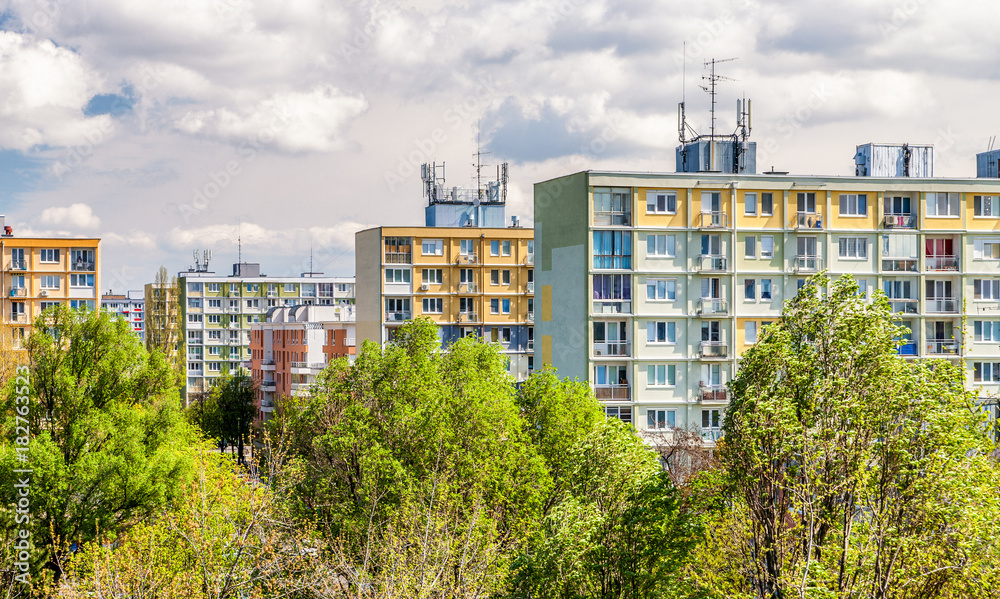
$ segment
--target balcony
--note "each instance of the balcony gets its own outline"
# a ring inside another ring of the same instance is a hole
[[[917,219],[915,214],[901,213],[886,213],[883,217],[883,228],[888,229],[912,229],[916,228]]]
[[[601,226],[630,226],[631,222],[630,213],[626,212],[608,211],[594,211],[594,225]]]
[[[704,316],[728,315],[728,300],[719,298],[700,298],[698,305],[698,314]]]
[[[326,364],[322,363],[294,362],[291,362],[290,366],[292,373],[300,374],[295,370],[305,370],[311,372],[302,372],[301,374],[312,374],[317,371],[321,371],[326,368]]]
[[[478,293],[478,287],[477,283],[471,282],[464,283],[459,283],[459,293],[463,293],[470,294]]]
[[[527,313],[527,321],[530,322],[534,322],[535,320],[535,316],[533,311]]]
[[[612,342],[594,342],[594,357],[630,357],[630,342],[624,341],[614,341]]]
[[[410,264],[412,261],[412,252],[384,252],[384,260],[386,264]]]
[[[593,301],[593,314],[632,314],[631,301]]]
[[[728,391],[725,385],[716,385],[706,384],[703,380],[700,384],[700,395],[699,393],[700,402],[704,403],[721,402],[728,402]]]
[[[84,261],[76,261],[71,264],[71,270],[74,271],[92,272],[95,271],[95,263],[91,261],[90,262]]]
[[[534,294],[534,282],[532,281],[533,282],[528,282],[526,285],[526,290],[528,294]]]
[[[917,346],[915,342],[909,341],[898,346],[897,350],[897,354],[903,356],[917,356]]]
[[[701,436],[704,441],[715,442],[719,441],[723,435],[723,431],[720,429],[701,429]]]
[[[278,292],[276,291],[269,291],[265,294],[267,298],[274,298],[278,297]]]
[[[273,371],[276,369],[275,360],[270,358],[269,360],[263,361],[261,365],[261,371]]]
[[[704,341],[700,345],[700,357],[703,359],[724,359],[728,357],[728,344],[724,342]]]
[[[534,254],[532,253],[526,256],[524,263],[527,265],[533,265],[534,263]]]
[[[882,260],[882,272],[918,272],[918,260],[915,258],[902,258],[884,257]]]
[[[960,305],[958,300],[954,298],[940,298],[935,297],[925,299],[925,310],[927,313],[946,314],[958,314]]]
[[[466,253],[464,254],[460,254],[457,263],[460,264],[478,264],[478,258],[476,253]]]
[[[11,260],[9,264],[9,270],[16,270],[23,271],[27,270],[26,260]]]
[[[718,272],[727,270],[727,259],[725,256],[717,255],[702,255],[699,260],[698,270],[702,272]]]
[[[926,353],[929,355],[959,355],[959,341],[952,339],[930,339],[926,341]]]
[[[459,312],[459,323],[475,323],[479,322],[478,315],[476,312]]]
[[[395,311],[391,312],[385,312],[385,320],[388,322],[401,322],[406,321],[411,319],[411,311]]]
[[[818,272],[822,267],[822,260],[819,256],[811,255],[802,255],[796,257],[796,261],[794,267],[794,272],[799,273],[807,273]]]
[[[617,385],[601,385],[595,386],[595,395],[598,400],[609,401],[628,401],[630,398],[630,386],[627,384],[621,384]]]
[[[795,229],[823,229],[823,219],[822,215],[812,212],[797,212],[793,223]]]
[[[704,212],[699,214],[697,225],[698,228],[728,228],[728,214],[725,212]]]
[[[930,271],[958,271],[958,256],[925,256],[925,270]]]
[[[27,297],[27,289],[24,287],[12,287],[9,291],[9,297],[22,298]]]
[[[891,309],[891,311],[895,313],[912,314],[918,314],[918,299],[896,298],[888,298]]]
[[[261,408],[264,410],[273,410],[274,406],[273,400],[269,399],[261,399]]]

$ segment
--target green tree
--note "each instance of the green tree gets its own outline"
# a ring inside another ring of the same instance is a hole
[[[7,386],[1,431],[6,442],[0,450],[0,492],[6,505],[17,503],[14,483],[24,476],[14,470],[30,467],[30,523],[34,573],[43,565],[58,576],[59,554],[70,544],[93,540],[99,532],[115,532],[148,517],[175,497],[190,470],[189,445],[197,441],[193,430],[181,418],[171,372],[160,353],[147,353],[125,323],[102,312],[77,312],[61,306],[40,316],[26,345],[30,363],[30,404],[17,401],[24,387]],[[14,442],[23,433],[22,425],[28,428],[32,436],[27,462],[19,461]],[[2,515],[5,530],[9,533],[25,526],[15,524],[9,510]]]
[[[646,598],[674,596],[676,576],[698,538],[696,521],[685,514],[679,493],[660,464],[656,453],[645,445],[630,426],[612,418],[601,422],[567,451],[565,479],[566,489],[545,519],[543,527],[531,548],[522,558],[514,595],[519,597],[586,598]]]
[[[237,459],[239,464],[246,464],[244,453],[245,444],[249,440],[256,410],[255,400],[257,388],[251,376],[244,368],[233,374],[227,374],[217,379],[209,392],[196,399],[188,408],[189,419],[201,428],[205,434],[217,440],[221,446],[229,445],[237,448]]]
[[[442,353],[435,325],[426,319],[402,326],[394,341],[382,348],[366,342],[352,366],[344,360],[335,362],[323,373],[311,397],[287,400],[275,429],[290,438],[305,475],[298,494],[299,514],[317,520],[329,540],[338,542],[340,561],[356,589],[380,589],[381,596],[467,596],[496,593],[503,586],[512,551],[534,530],[551,483],[545,464],[525,431],[504,357],[495,346],[464,338]],[[389,572],[409,572],[408,577],[390,577]]]
[[[994,592],[997,580],[996,540],[1000,530],[1000,510],[996,491],[1000,479],[975,393],[965,390],[963,365],[943,360],[909,361],[896,354],[903,331],[883,294],[867,302],[850,276],[830,283],[825,277],[815,277],[785,306],[781,322],[768,327],[744,357],[731,387],[733,399],[726,417],[720,455],[734,499],[722,518],[734,531],[713,537],[709,551],[728,555],[716,580],[733,586],[715,589],[717,596],[792,597],[985,597]]]
[[[181,341],[181,329],[178,321],[180,312],[180,287],[176,276],[170,277],[166,268],[162,266],[158,270],[153,284],[146,286],[145,301],[145,317],[146,347],[149,352],[158,351],[164,355],[171,370],[175,375],[179,384],[183,377],[183,358],[179,350]]]

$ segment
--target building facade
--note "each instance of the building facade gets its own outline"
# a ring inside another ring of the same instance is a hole
[[[428,317],[437,324],[443,349],[461,337],[474,335],[499,344],[510,361],[510,372],[520,382],[533,369],[534,329],[534,251],[533,230],[516,227],[428,227],[377,227],[356,233],[356,273],[358,284],[357,327],[359,339],[383,343],[392,339],[397,328],[405,322],[420,317]]]
[[[101,309],[119,317],[128,322],[133,334],[145,345],[145,292],[138,291],[128,291],[124,294],[115,294],[109,293],[101,296]]]
[[[1000,181],[993,179],[822,177],[696,173],[634,173],[586,171],[536,184],[534,197],[540,310],[536,351],[539,363],[553,364],[561,375],[590,381],[607,412],[648,431],[676,427],[700,430],[707,440],[717,439],[728,400],[726,384],[737,370],[739,356],[756,341],[763,327],[779,318],[784,301],[794,296],[810,275],[825,269],[832,278],[853,274],[866,294],[882,289],[911,332],[899,353],[913,357],[965,358],[969,384],[993,394],[1000,390]],[[968,318],[963,339],[962,316]]]
[[[258,418],[263,421],[270,420],[279,398],[305,394],[316,381],[317,375],[335,359],[346,358],[353,360],[356,349],[355,320],[354,305],[299,305],[292,307],[276,307],[268,310],[265,321],[251,326],[250,357],[252,375],[257,387]]]
[[[3,300],[1,307],[4,324],[10,327],[16,345],[27,337],[34,319],[49,307],[60,304],[75,308],[96,309],[99,289],[100,239],[16,237],[12,229],[4,224],[0,216],[0,288]]]
[[[228,276],[208,271],[206,267],[178,273],[180,338],[181,352],[185,359],[186,373],[185,401],[189,402],[192,394],[207,392],[217,377],[250,365],[250,333],[252,324],[266,322],[266,312],[271,308],[308,305],[350,306],[354,304],[354,279],[345,277],[302,276],[298,277],[272,277],[261,274],[259,263],[241,263],[234,265],[233,274]]]

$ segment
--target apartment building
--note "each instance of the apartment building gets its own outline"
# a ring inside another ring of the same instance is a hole
[[[145,291],[128,291],[124,294],[114,294],[109,291],[110,292],[101,296],[101,309],[109,313],[117,316],[127,321],[133,333],[141,342],[145,343]]]
[[[185,401],[189,401],[192,394],[207,392],[215,379],[225,372],[234,372],[242,367],[250,367],[250,333],[253,323],[265,323],[267,311],[272,308],[305,305],[336,306],[350,306],[354,304],[354,278],[313,276],[309,272],[299,277],[272,277],[261,273],[259,263],[236,263],[230,276],[209,272],[207,263],[178,274],[180,337],[181,351],[186,361]]]
[[[343,306],[321,305],[303,305],[271,308],[267,312],[265,322],[253,324],[251,328],[250,357],[252,375],[257,385],[258,420],[269,421],[279,398],[306,394],[316,381],[317,375],[335,359],[346,358],[353,360],[356,350],[355,319],[354,306],[349,304]]]
[[[905,159],[872,162],[873,152],[855,158],[878,176],[834,177],[775,174],[582,172],[535,184],[535,238],[540,254],[539,362],[556,366],[560,375],[589,380],[608,414],[633,423],[640,431],[677,427],[699,429],[707,440],[717,440],[728,399],[726,384],[736,371],[740,355],[756,341],[763,327],[779,318],[784,301],[794,296],[810,275],[825,269],[832,278],[853,274],[866,294],[883,289],[911,334],[899,350],[903,356],[966,359],[968,382],[985,396],[1000,391],[1000,179],[965,179],[907,176],[910,154],[903,145]],[[968,318],[963,339],[961,318]]]
[[[100,238],[55,238],[17,237],[12,228],[4,224],[4,217],[0,216],[0,288],[3,300],[0,306],[3,316],[3,323],[11,328],[14,341],[16,345],[25,339],[35,318],[52,305],[65,304],[72,308],[96,309],[99,285]]]

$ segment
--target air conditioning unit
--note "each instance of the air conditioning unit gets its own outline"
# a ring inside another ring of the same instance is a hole
[[[43,290],[39,291],[39,297],[48,297],[48,293],[46,290]]]
[[[425,283],[423,283],[420,288],[423,291],[428,291],[429,289],[429,284]]]

